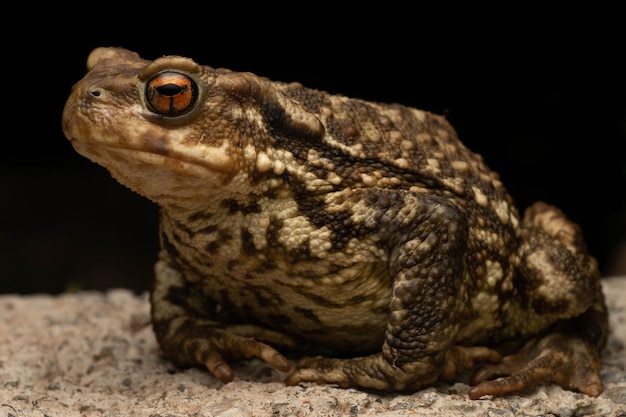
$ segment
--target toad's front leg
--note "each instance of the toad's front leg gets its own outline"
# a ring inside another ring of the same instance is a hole
[[[360,358],[346,359],[310,358],[300,362],[296,371],[287,377],[287,384],[294,384],[306,381],[382,390],[412,391],[430,385],[438,379],[452,377],[458,372],[472,367],[479,362],[498,362],[501,356],[494,351],[483,347],[454,347],[456,335],[469,305],[468,301],[465,258],[468,244],[468,226],[456,209],[441,201],[421,201],[414,205],[416,212],[406,218],[414,224],[407,240],[397,246],[390,254],[390,270],[394,278],[385,340],[380,353]]]
[[[215,320],[210,319],[213,313],[205,297],[191,289],[180,272],[173,268],[165,260],[159,260],[155,266],[156,278],[151,297],[153,327],[164,356],[178,365],[203,365],[219,380],[226,383],[234,380],[234,372],[226,361],[244,357],[257,357],[284,373],[290,370],[291,364],[285,357],[264,342],[271,343],[277,346],[293,347],[296,343],[293,339],[280,333],[252,325],[225,325]]]

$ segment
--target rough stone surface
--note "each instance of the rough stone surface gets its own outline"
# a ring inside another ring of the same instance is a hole
[[[474,401],[467,399],[466,376],[455,382],[445,383],[408,395],[384,395],[317,385],[287,387],[281,382],[285,375],[271,369],[257,360],[241,361],[234,367],[238,378],[225,386],[201,369],[179,370],[160,358],[157,344],[149,323],[149,306],[147,295],[137,296],[126,290],[112,290],[106,293],[84,292],[64,295],[0,296],[0,417],[43,416],[150,416],[154,417],[211,416],[438,416],[626,416],[626,277],[604,279],[604,289],[610,310],[611,337],[602,357],[602,375],[605,391],[599,398],[593,398],[553,386],[529,390],[522,395]]]

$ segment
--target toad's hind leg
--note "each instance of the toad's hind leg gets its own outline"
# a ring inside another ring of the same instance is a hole
[[[281,346],[295,347],[295,341],[289,337],[276,332],[252,325],[225,325],[211,318],[214,314],[206,297],[188,283],[180,273],[169,265],[166,261],[160,259],[155,266],[156,276],[151,298],[153,328],[164,356],[179,366],[203,365],[218,379],[223,382],[231,382],[235,374],[226,361],[231,359],[257,357],[279,370],[285,372],[290,370],[291,364],[285,357],[264,342],[272,343]]]
[[[601,298],[592,308],[579,317],[568,322],[558,324],[547,336],[535,338],[528,342],[517,352],[504,358],[501,363],[487,365],[476,371],[471,380],[471,384],[476,385],[469,390],[470,398],[477,399],[486,395],[501,396],[532,386],[541,384],[556,383],[566,388],[596,397],[601,394],[603,390],[599,372],[600,368],[599,352],[606,336],[606,311]]]
[[[504,395],[537,384],[557,383],[566,388],[576,390],[595,397],[603,391],[599,373],[600,364],[599,353],[606,343],[608,331],[608,315],[601,288],[599,274],[595,260],[588,254],[579,228],[565,217],[561,211],[544,203],[536,203],[527,210],[522,225],[522,239],[518,287],[523,304],[517,309],[513,309],[508,321],[521,323],[519,331],[538,329],[542,321],[556,324],[529,341],[517,352],[504,358],[501,364],[486,366],[478,370],[472,379],[472,384],[479,384],[469,391],[470,398],[479,398],[485,395]],[[516,316],[523,316],[522,321]]]

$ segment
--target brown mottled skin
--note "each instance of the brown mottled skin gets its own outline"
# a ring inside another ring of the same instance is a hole
[[[588,253],[579,227],[550,205],[539,202],[527,209],[522,220],[496,173],[459,141],[454,130],[442,116],[400,105],[365,102],[243,73],[201,66],[186,58],[169,55],[150,62],[123,48],[98,48],[89,55],[87,75],[73,87],[63,114],[63,130],[79,153],[107,168],[117,180],[161,206],[161,247],[151,299],[154,328],[164,355],[178,365],[203,365],[224,383],[235,377],[227,362],[240,357],[258,357],[280,371],[289,372],[292,364],[278,351],[291,352],[300,344],[323,346],[333,357],[302,358],[286,379],[287,384],[313,382],[384,391],[414,391],[455,376],[458,372],[479,366],[471,379],[470,398],[505,395],[539,384],[555,383],[596,397],[602,392],[598,355],[606,340],[607,318],[596,261]]]

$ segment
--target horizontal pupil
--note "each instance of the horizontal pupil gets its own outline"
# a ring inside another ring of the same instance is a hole
[[[157,91],[162,95],[171,97],[176,95],[182,92],[183,88],[180,86],[176,84],[170,83],[157,87]]]

